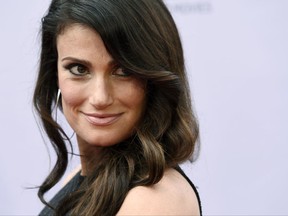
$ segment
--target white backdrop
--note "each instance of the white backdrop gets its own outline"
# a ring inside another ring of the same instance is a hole
[[[193,166],[186,164],[185,169],[199,189],[202,198],[204,214],[209,215],[288,215],[288,156],[288,94],[288,0],[166,0],[179,27],[183,42],[193,97],[201,128],[201,138],[202,148],[200,158]],[[2,3],[0,17],[0,70],[1,76],[0,95],[1,99],[0,132],[1,136],[0,167],[0,215],[36,215],[42,207],[36,195],[36,190],[24,189],[39,185],[49,171],[49,158],[32,113],[32,95],[37,68],[39,49],[39,38],[38,33],[40,20],[47,8],[50,0],[15,0]]]

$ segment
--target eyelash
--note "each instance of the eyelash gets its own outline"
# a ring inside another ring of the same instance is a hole
[[[72,63],[65,66],[64,67],[64,68],[74,75],[79,76],[84,76],[88,74],[89,72],[86,66],[83,65],[78,63]],[[129,77],[133,74],[132,73],[125,69],[121,68],[122,67],[115,65],[112,70],[112,75],[122,77]],[[75,67],[77,67],[77,72],[74,72],[73,69]],[[79,67],[82,71],[83,72],[79,72]],[[120,73],[117,74],[117,70],[118,72],[120,69]]]
[[[129,77],[133,74],[127,70],[120,67],[121,66],[116,66],[113,70],[112,75],[114,75],[122,77]],[[118,72],[116,71],[120,70],[121,72],[117,74],[117,73],[114,72]]]
[[[77,63],[71,63],[73,64],[68,64],[68,65],[63,67],[68,70],[70,70],[68,71],[74,75],[79,76],[83,76],[87,74],[88,72],[87,68],[83,65]],[[77,72],[74,72],[73,69],[75,67],[77,67]],[[84,71],[80,72],[79,73],[79,68],[82,68],[80,69],[85,71],[83,72]]]

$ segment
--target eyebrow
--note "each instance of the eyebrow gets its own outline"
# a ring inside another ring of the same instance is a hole
[[[67,60],[76,62],[80,64],[82,64],[89,67],[92,67],[92,63],[91,62],[86,60],[73,57],[66,57],[60,60],[63,62],[63,61],[67,61]],[[117,62],[113,59],[109,61],[108,64],[109,66],[113,66],[117,64]]]

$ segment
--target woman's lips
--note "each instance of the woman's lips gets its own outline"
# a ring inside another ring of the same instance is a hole
[[[107,126],[112,124],[118,120],[122,114],[123,113],[117,114],[91,114],[83,113],[88,122],[96,126]]]

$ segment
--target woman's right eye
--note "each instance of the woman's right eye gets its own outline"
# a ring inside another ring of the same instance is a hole
[[[77,76],[83,76],[89,73],[88,72],[88,71],[86,67],[80,64],[71,64],[65,67],[68,70],[73,74]]]

